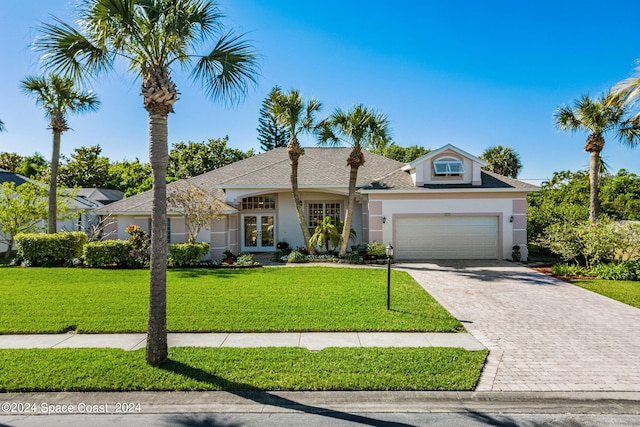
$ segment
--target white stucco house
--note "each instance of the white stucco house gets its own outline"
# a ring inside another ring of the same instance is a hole
[[[520,245],[523,259],[527,256],[526,216],[528,192],[536,191],[538,187],[483,170],[484,161],[452,145],[447,145],[407,164],[365,151],[365,165],[359,169],[355,212],[352,227],[357,233],[356,244],[377,241],[394,245],[396,259],[510,259],[513,245]],[[274,252],[278,242],[286,241],[292,247],[304,245],[290,189],[290,167],[286,149],[278,148],[189,179],[190,183],[210,192],[226,204],[223,216],[212,223],[209,230],[201,230],[197,240],[211,243],[211,257],[219,258],[224,250],[231,249],[235,252]],[[351,148],[305,148],[299,167],[299,188],[305,216],[311,229],[326,216],[343,220],[347,204],[349,168],[345,163]],[[127,239],[125,228],[131,223],[150,231],[151,192],[146,192],[111,204],[95,211],[98,215],[110,215],[114,220],[111,224],[112,238]],[[167,239],[171,243],[185,242],[188,235],[181,212],[168,211]]]

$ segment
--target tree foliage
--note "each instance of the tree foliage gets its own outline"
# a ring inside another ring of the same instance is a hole
[[[268,151],[277,148],[287,146],[290,136],[289,132],[286,127],[280,123],[273,109],[274,104],[281,93],[280,86],[275,86],[270,92],[263,102],[260,110],[259,125],[257,129],[258,133],[258,140],[263,150]]]
[[[30,233],[35,231],[38,223],[42,222],[47,216],[47,206],[48,206],[46,189],[28,182],[16,187],[14,182],[5,182],[0,185],[0,239],[8,245],[8,250],[7,254],[12,250],[14,242],[15,236],[20,233]]]
[[[239,149],[232,148],[227,146],[229,139],[227,135],[224,138],[210,139],[206,142],[180,142],[173,145],[169,153],[167,176],[177,179],[185,179],[196,176],[246,158],[255,155],[252,149],[246,152]]]
[[[0,155],[0,168],[11,172],[17,173],[17,170],[24,160],[24,157],[15,153],[3,152]]]
[[[486,161],[489,164],[483,169],[505,176],[513,178],[517,178],[519,172],[522,167],[522,164],[518,153],[510,147],[505,147],[501,145],[498,145],[487,148],[480,156],[481,159]]]
[[[187,181],[178,181],[173,184],[168,192],[168,205],[170,210],[179,212],[183,214],[185,219],[185,225],[189,235],[188,239],[189,243],[195,244],[199,233],[202,228],[209,227],[212,221],[221,216],[225,205],[212,194],[195,185]]]
[[[60,185],[70,188],[74,187],[87,188],[107,188],[109,181],[109,159],[100,155],[103,149],[98,145],[86,147],[83,146],[76,148],[69,159],[63,156],[58,175]]]
[[[383,150],[373,150],[374,153],[382,155],[385,157],[404,163],[409,163],[431,152],[433,150],[418,145],[414,145],[406,147],[402,147],[394,143],[385,146]]]
[[[536,242],[543,238],[552,228],[563,224],[569,227],[577,225],[589,219],[590,187],[588,171],[564,171],[555,173],[549,181],[543,183],[540,191],[528,194],[527,232],[530,241]],[[603,215],[613,220],[640,220],[640,176],[622,169],[615,175],[606,175],[601,178],[601,189],[599,196]]]
[[[29,178],[40,181],[44,181],[48,180],[50,165],[49,161],[40,153],[34,153],[33,155],[24,157],[23,160],[16,170],[16,172]]]
[[[131,196],[151,189],[152,185],[151,166],[147,163],[140,162],[137,158],[133,161],[124,160],[109,164],[108,177],[108,181],[107,188],[123,191],[125,197]]]

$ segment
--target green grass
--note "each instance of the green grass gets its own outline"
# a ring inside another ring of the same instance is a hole
[[[635,307],[640,309],[640,282],[636,281],[624,281],[602,280],[583,280],[571,282],[578,286]]]
[[[386,310],[386,269],[361,269],[320,267],[232,269],[169,269],[167,277],[167,324],[170,332],[252,332],[298,331],[463,331],[462,325],[443,308],[405,272],[392,271],[391,311]],[[0,271],[0,333],[57,333],[70,330],[86,333],[129,332],[145,332],[147,327],[149,274],[147,270],[122,270],[2,267]]]
[[[0,392],[55,391],[123,391],[146,390],[473,390],[478,380],[487,352],[448,348],[329,348],[315,353],[302,348],[272,348],[250,349],[215,348],[171,348],[169,362],[161,367],[151,367],[145,363],[144,350],[126,351],[115,349],[38,349],[0,350]]]

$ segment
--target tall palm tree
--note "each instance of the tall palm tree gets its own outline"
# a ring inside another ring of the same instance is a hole
[[[353,148],[347,160],[347,164],[350,168],[348,200],[341,240],[339,256],[345,256],[350,237],[354,206],[358,170],[365,162],[363,148],[369,148],[387,144],[391,139],[389,122],[386,116],[360,104],[347,112],[338,108],[322,123],[319,135],[319,145],[341,145],[345,143],[352,146]]]
[[[282,93],[279,89],[274,91],[271,108],[279,123],[286,128],[290,135],[287,147],[287,152],[289,157],[291,169],[290,178],[292,193],[301,230],[307,247],[310,253],[315,254],[315,247],[310,242],[311,235],[305,219],[298,188],[298,171],[299,159],[304,154],[298,140],[297,135],[302,132],[315,132],[316,126],[315,113],[321,110],[322,106],[318,99],[312,98],[305,103],[299,91],[293,89],[287,94]]]
[[[51,160],[51,170],[48,207],[48,233],[55,233],[57,229],[57,181],[60,152],[61,135],[69,129],[66,117],[70,113],[79,113],[95,111],[99,108],[100,102],[96,95],[90,91],[83,91],[77,88],[72,79],[56,74],[51,74],[45,77],[38,77],[30,76],[21,82],[21,88],[25,94],[34,98],[37,105],[44,109],[46,116],[50,122],[50,128],[53,134],[53,150]]]
[[[637,120],[626,118],[627,110],[618,97],[609,92],[598,99],[593,100],[587,95],[583,95],[580,99],[575,101],[573,107],[567,106],[560,107],[554,114],[555,126],[560,129],[573,132],[582,131],[589,133],[584,150],[590,153],[589,173],[590,183],[590,208],[589,217],[590,221],[597,221],[599,216],[599,193],[598,180],[601,163],[601,153],[605,144],[605,135],[610,132],[619,141],[631,147],[637,145],[640,140],[640,127]]]
[[[3,121],[1,119],[0,122],[0,132],[4,132],[6,129],[6,128]]]
[[[630,107],[637,106],[640,102],[640,65],[634,69],[633,76],[626,79],[616,84],[612,92],[615,96],[614,100],[619,99],[625,106]],[[640,111],[638,111],[633,118],[635,120],[640,120]]]
[[[45,24],[40,29],[41,37],[36,40],[35,47],[42,55],[42,62],[51,69],[80,79],[86,76],[97,76],[110,70],[119,61],[126,63],[129,69],[141,82],[141,94],[149,119],[149,149],[153,183],[150,291],[146,360],[150,365],[159,365],[167,359],[166,301],[166,174],[168,159],[167,134],[167,118],[179,94],[172,79],[173,69],[190,70],[193,78],[202,84],[209,98],[235,103],[245,94],[250,83],[255,83],[257,75],[257,58],[250,44],[243,40],[243,36],[224,31],[220,12],[212,0],[81,0],[78,19],[79,31],[58,19],[52,24]],[[204,43],[209,45],[208,50],[198,53]]]
[[[492,172],[512,178],[516,178],[522,166],[518,153],[510,147],[506,147],[500,145],[487,148],[479,157],[488,163],[486,169]]]

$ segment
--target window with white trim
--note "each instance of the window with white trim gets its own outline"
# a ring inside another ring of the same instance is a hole
[[[260,196],[253,196],[247,197],[242,199],[241,206],[242,210],[275,210],[275,195],[262,195]]]
[[[327,216],[331,217],[333,223],[336,224],[341,220],[341,202],[313,202],[308,204],[307,218],[309,228],[314,229]]]
[[[464,172],[464,165],[461,160],[450,158],[445,159],[440,159],[433,162],[435,176],[461,176]]]

